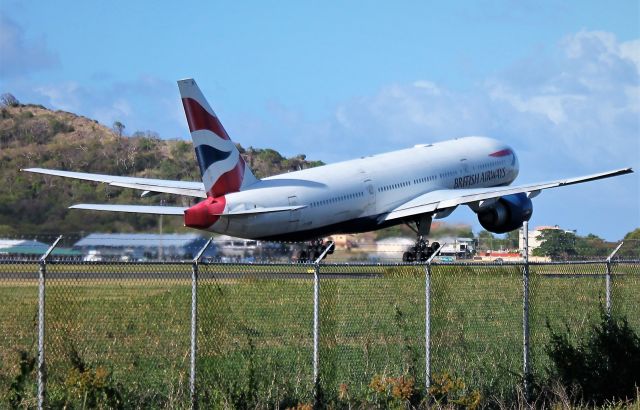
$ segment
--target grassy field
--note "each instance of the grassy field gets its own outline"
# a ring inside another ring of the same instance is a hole
[[[191,265],[120,265],[49,265],[46,304],[46,342],[49,399],[53,406],[122,399],[132,406],[175,408],[188,408],[189,342],[191,290]],[[308,266],[285,265],[275,266],[200,265],[197,377],[199,398],[204,407],[270,407],[312,402],[313,282]],[[423,267],[349,266],[322,266],[321,274],[334,275],[320,280],[320,378],[323,395],[333,400],[365,400],[372,395],[371,382],[376,377],[413,377],[416,389],[423,389],[425,365],[425,280]],[[479,389],[485,396],[510,400],[522,378],[522,274],[519,266],[462,266],[440,265],[431,268],[431,372],[447,372],[463,379],[468,389]],[[531,341],[534,376],[544,380],[548,365],[545,350],[551,328],[578,337],[599,319],[600,307],[604,305],[605,278],[592,274],[604,272],[603,265],[532,265],[531,270]],[[35,371],[27,372],[23,390],[14,386],[20,371],[20,351],[32,359],[36,354],[37,316],[37,264],[0,266],[0,407],[5,407],[19,390],[27,401],[35,398]],[[633,328],[640,331],[637,307],[640,303],[640,274],[636,265],[614,267],[613,310],[627,315]],[[35,272],[30,278],[15,279],[15,272]],[[231,275],[249,270],[254,274],[243,278]],[[368,279],[344,274],[376,274]],[[123,279],[136,273],[147,279]],[[274,271],[291,274],[272,277]]]

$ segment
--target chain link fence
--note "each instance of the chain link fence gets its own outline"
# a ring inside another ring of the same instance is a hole
[[[345,265],[322,265],[319,270],[320,275],[319,368],[319,387],[323,400],[330,402],[336,399],[345,403],[351,402],[360,403],[365,402],[368,396],[377,394],[390,383],[399,384],[398,378],[403,377],[415,388],[425,387],[425,266],[411,265]]]
[[[0,261],[0,329],[0,407],[9,407],[11,403],[32,402],[37,396],[37,384],[35,355],[37,351],[38,333],[38,264],[31,262]],[[21,394],[15,395],[14,390],[19,390]]]
[[[126,401],[143,408],[166,407],[182,407],[189,403],[190,295],[191,264],[127,263],[96,263],[57,263],[47,264],[45,311],[45,346],[48,401],[52,407],[63,407],[69,403],[89,403],[101,400],[108,405]]]
[[[313,402],[313,367],[312,363],[313,341],[312,313],[313,309],[313,275],[308,271],[313,268],[303,264],[257,265],[204,264],[199,266],[196,380],[196,392],[199,403],[205,408],[258,408],[295,407],[298,402]]]
[[[626,317],[634,331],[640,332],[637,308],[640,303],[640,261],[615,259],[588,262],[379,264],[364,263],[270,264],[213,262],[195,248],[193,260],[165,262],[82,261],[53,253],[38,262],[7,260],[0,263],[0,407],[88,408],[97,407],[153,408],[289,408],[304,405],[330,406],[336,408],[406,405],[422,406],[450,385],[470,404],[493,405],[515,403],[525,390],[525,380],[537,383],[548,377],[551,364],[546,351],[551,332],[566,331],[574,340],[585,334],[607,309]]]
[[[522,265],[484,265],[463,264],[459,265],[433,265],[431,302],[432,372],[455,374],[468,384],[480,390],[485,397],[492,395],[504,397],[514,393],[516,388],[522,381],[522,306],[523,300]]]

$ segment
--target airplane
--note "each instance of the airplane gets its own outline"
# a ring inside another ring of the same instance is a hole
[[[459,205],[466,205],[476,214],[483,228],[494,233],[505,233],[516,229],[531,218],[533,207],[531,199],[545,190],[632,173],[632,168],[624,168],[578,177],[523,185],[511,186],[519,172],[519,163],[515,151],[505,143],[488,137],[472,136],[445,141],[418,145],[409,148],[258,179],[254,175],[193,79],[178,80],[178,85],[203,182],[165,180],[32,168],[22,171],[100,182],[143,191],[141,196],[166,193],[203,199],[192,207],[106,204],[77,204],[70,207],[74,209],[182,216],[187,227],[249,239],[302,242],[309,243],[299,256],[302,260],[315,259],[329,247],[321,238],[334,234],[366,232],[404,223],[413,229],[417,236],[416,243],[402,256],[405,262],[425,261],[439,245],[426,240],[433,219],[448,217]]]

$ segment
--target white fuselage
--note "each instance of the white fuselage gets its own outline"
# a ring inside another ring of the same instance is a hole
[[[242,191],[226,195],[226,213],[254,208],[301,205],[305,208],[293,211],[256,214],[249,216],[221,217],[210,229],[216,232],[238,237],[291,240],[305,240],[340,232],[359,232],[373,230],[386,226],[380,218],[398,206],[420,195],[439,189],[461,189],[510,185],[518,174],[518,161],[512,149],[500,141],[483,137],[467,137],[431,144],[419,145],[415,147],[265,178]]]

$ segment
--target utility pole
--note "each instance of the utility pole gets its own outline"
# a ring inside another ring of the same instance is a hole
[[[158,243],[158,257],[159,261],[164,259],[163,250],[163,244],[162,240],[163,230],[163,214],[159,214],[159,235],[160,235]],[[160,206],[164,206],[164,202],[165,203],[164,199],[160,199]]]

